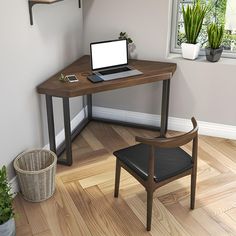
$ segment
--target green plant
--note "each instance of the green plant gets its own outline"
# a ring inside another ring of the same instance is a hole
[[[6,168],[4,165],[1,170],[0,168],[0,225],[6,222],[14,216],[13,206],[12,205],[13,195],[14,194],[10,193],[11,187],[8,182],[7,179],[7,175]]]
[[[198,0],[195,4],[191,5],[187,5],[186,10],[184,6],[182,6],[183,16],[184,22],[185,36],[186,34],[187,43],[195,44],[197,43],[197,39],[201,30],[203,22],[204,19],[209,7],[206,5],[200,4],[200,1]]]
[[[119,39],[126,39],[128,43],[129,44],[133,43],[133,40],[129,37],[127,36],[129,35],[125,32],[120,32],[119,37]]]
[[[208,39],[209,47],[213,49],[216,49],[220,47],[221,46],[224,34],[224,29],[223,25],[219,26],[218,26],[214,23],[213,23],[209,25],[207,29]]]

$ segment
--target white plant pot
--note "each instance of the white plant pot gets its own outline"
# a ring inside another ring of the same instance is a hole
[[[128,58],[131,59],[133,58],[135,49],[136,47],[134,43],[129,43],[128,46]]]
[[[183,58],[193,60],[197,58],[199,54],[200,48],[200,43],[195,44],[183,43],[181,45],[182,50],[182,54]]]
[[[12,218],[6,222],[5,223],[0,225],[0,235],[3,236],[14,236],[16,235],[15,230],[15,222],[14,218]]]

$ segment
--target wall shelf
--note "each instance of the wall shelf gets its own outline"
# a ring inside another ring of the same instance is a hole
[[[30,19],[30,24],[33,25],[33,14],[32,9],[34,5],[39,4],[51,4],[56,3],[61,1],[65,1],[63,0],[28,0],[29,11]],[[79,8],[81,8],[81,0],[78,0]]]

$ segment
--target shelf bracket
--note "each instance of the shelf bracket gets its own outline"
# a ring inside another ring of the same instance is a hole
[[[29,9],[30,21],[30,25],[33,25],[33,19],[32,8],[36,3],[37,2],[29,1],[28,2]]]
[[[33,0],[28,0],[29,11],[30,21],[30,25],[33,25],[33,13],[32,9],[35,4],[51,4],[62,1],[64,0],[56,0],[51,2],[39,0],[40,1],[35,0],[31,1]],[[81,0],[78,0],[78,3],[80,9],[81,7]]]

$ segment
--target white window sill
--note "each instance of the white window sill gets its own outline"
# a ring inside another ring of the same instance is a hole
[[[168,54],[167,59],[172,60],[183,61],[187,61],[195,63],[197,62],[214,64],[219,65],[219,64],[226,65],[234,65],[235,67],[236,63],[236,58],[227,58],[221,57],[221,59],[217,62],[210,62],[206,60],[206,56],[202,56],[202,55],[197,58],[198,59],[192,60],[184,59],[181,54],[175,53],[169,53],[169,56]]]

